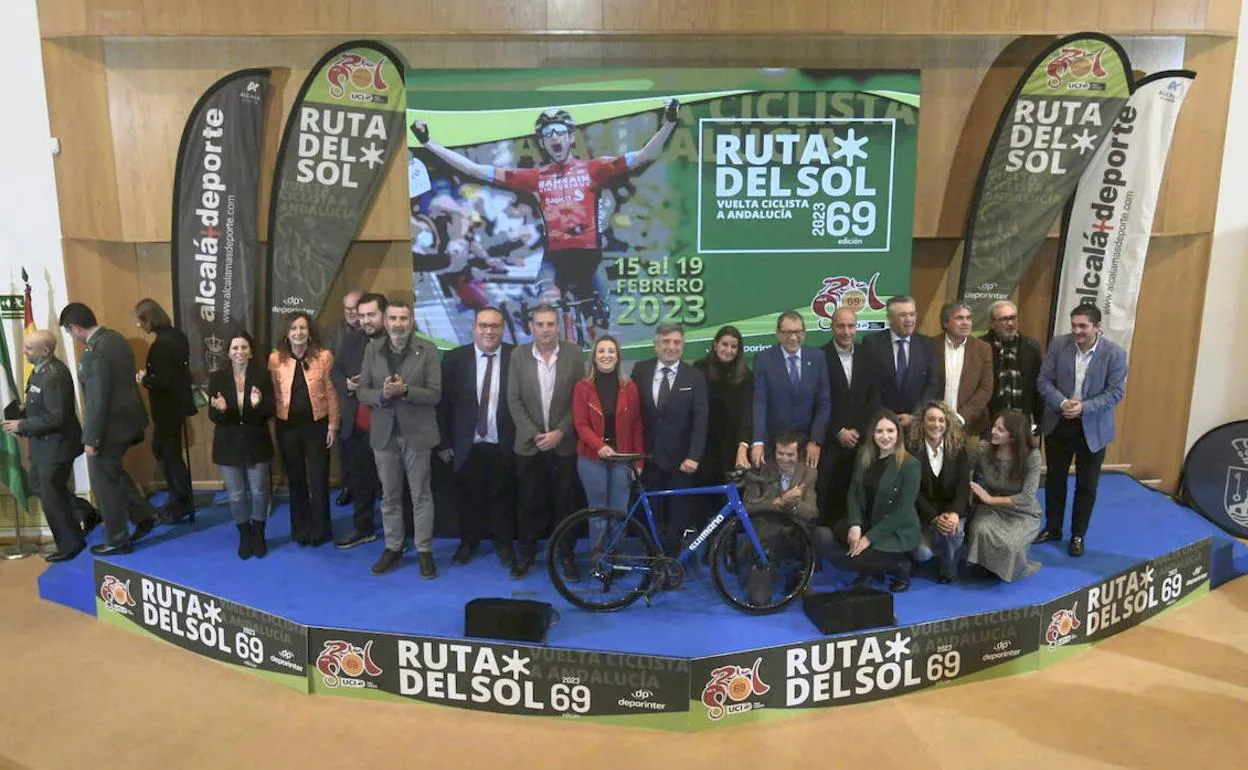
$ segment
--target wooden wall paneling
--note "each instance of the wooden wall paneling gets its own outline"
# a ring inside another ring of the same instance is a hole
[[[98,40],[66,40],[55,42],[45,42],[42,47],[45,79],[48,85],[48,105],[51,133],[60,140],[61,150],[54,162],[62,235],[68,238],[121,240],[117,182],[114,159],[114,139],[110,128],[106,73],[102,45]]]
[[[533,31],[554,28],[547,24],[546,2],[520,2],[516,0],[477,0],[468,3],[455,0],[436,0],[433,4],[432,24],[438,31],[453,32],[510,32]]]
[[[1102,0],[1096,24],[1089,24],[1088,29],[1138,29],[1142,24],[1151,23],[1154,17],[1155,5],[1166,2],[1164,0]]]
[[[1234,36],[1238,29],[1242,0],[1206,0],[1206,29]]]
[[[1058,254],[1058,237],[1048,237],[1034,257],[1028,269],[1020,279],[1018,288],[1013,299],[1018,306],[1020,319],[1019,324],[1020,332],[1039,340],[1042,347],[1047,347],[1049,336],[1049,323],[1052,304],[1052,292],[1056,277],[1056,262]]]
[[[1206,20],[1206,10],[1207,0],[1201,0],[1197,2],[1178,0],[1157,0],[1151,22],[1154,30],[1198,30],[1204,27]]]
[[[546,0],[546,23],[549,28],[565,30],[601,30],[604,22],[604,6],[611,0]]]
[[[1017,30],[1020,34],[1043,33],[1072,33],[1093,28],[1100,15],[1102,5],[1113,0],[1047,0],[1043,2],[1031,2],[1020,0],[1017,9]],[[1131,30],[1146,30],[1152,20],[1145,18],[1132,25]]]
[[[86,34],[88,30],[87,17],[88,0],[37,0],[36,5],[40,34],[42,38],[79,35]]]
[[[1186,66],[1198,74],[1192,84],[1177,122],[1153,229],[1159,233],[1188,233],[1211,232],[1214,227],[1230,96],[1237,41],[1208,38],[1189,38],[1186,50]]]
[[[910,293],[915,299],[919,322],[918,331],[923,334],[934,335],[940,333],[939,312],[941,306],[951,298],[957,282],[956,267],[960,262],[958,255],[961,242],[957,239],[916,238],[913,243]]]

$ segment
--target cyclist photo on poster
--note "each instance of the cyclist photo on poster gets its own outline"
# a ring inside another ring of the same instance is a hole
[[[659,251],[668,247],[672,228],[654,213],[664,196],[646,193],[641,171],[658,159],[679,120],[680,101],[667,98],[663,108],[579,126],[569,110],[555,106],[535,112],[533,140],[538,156],[526,151],[524,137],[450,149],[440,144],[425,121],[415,120],[410,127],[419,145],[408,158],[416,319],[424,332],[440,341],[457,344],[470,340],[473,311],[490,304],[505,309],[508,341],[522,343],[529,339],[528,313],[539,304],[550,304],[560,311],[561,337],[589,349],[617,318],[610,285],[615,259],[626,253]],[[628,145],[648,134],[649,138],[639,150],[626,150]]]

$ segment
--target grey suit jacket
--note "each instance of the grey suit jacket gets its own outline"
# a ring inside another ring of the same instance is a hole
[[[535,436],[548,430],[544,424],[540,385],[536,360],[533,353],[534,342],[515,347],[510,357],[507,388],[507,403],[516,427],[515,451],[518,455],[533,456],[539,452],[535,442]],[[555,387],[549,410],[549,430],[559,429],[565,434],[562,442],[554,450],[557,454],[566,456],[575,454],[577,437],[573,427],[572,396],[575,383],[584,376],[585,370],[581,348],[573,343],[561,340],[557,354]]]
[[[32,374],[27,384],[24,414],[19,426],[20,433],[30,439],[29,446],[32,463],[39,465],[70,462],[83,453],[82,432],[76,411],[73,381],[69,369],[59,359],[51,358]]]
[[[375,450],[384,449],[397,429],[410,447],[419,450],[433,450],[440,442],[436,413],[436,408],[441,396],[441,367],[436,347],[432,343],[413,334],[409,339],[407,355],[400,365],[398,375],[408,387],[407,395],[387,399],[383,394],[384,381],[392,374],[384,348],[390,343],[387,337],[369,341],[365,351],[357,393],[358,400],[371,408],[370,446]]]
[[[85,401],[83,435],[84,445],[93,447],[127,445],[141,442],[148,423],[148,416],[135,381],[136,373],[133,352],[127,342],[118,332],[101,327],[89,338],[79,365],[79,379],[83,389]]]
[[[1115,343],[1102,337],[1098,342],[1085,376],[1082,421],[1086,441],[1090,450],[1095,453],[1108,445],[1115,436],[1114,409],[1124,396],[1128,370],[1127,352]],[[1054,338],[1047,351],[1036,386],[1044,402],[1044,409],[1039,426],[1042,434],[1047,435],[1053,432],[1061,421],[1060,406],[1065,399],[1074,397],[1076,343],[1072,335],[1062,335]]]

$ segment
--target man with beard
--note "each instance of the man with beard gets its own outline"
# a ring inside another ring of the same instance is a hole
[[[359,381],[368,342],[385,338],[383,315],[389,305],[384,295],[373,293],[357,294],[355,307],[358,328],[345,330],[336,346],[332,378],[339,393],[339,403],[344,405],[340,433],[343,460],[342,467],[346,494],[354,505],[353,530],[335,543],[338,548],[353,548],[377,539],[374,511],[379,482],[370,441],[371,409],[358,399]],[[344,308],[351,301],[349,292],[344,301]]]
[[[1019,312],[1015,303],[1001,299],[990,306],[988,315],[991,330],[982,337],[993,349],[993,394],[988,404],[989,415],[993,418],[1001,412],[1010,409],[1020,411],[1028,416],[1033,426],[1038,425],[1044,407],[1037,385],[1043,358],[1039,341],[1019,333]]]

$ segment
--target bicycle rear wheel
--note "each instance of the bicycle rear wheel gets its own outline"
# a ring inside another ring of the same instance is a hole
[[[767,557],[767,565],[763,564],[744,530],[741,517],[733,517],[713,540],[709,556],[714,587],[724,600],[737,609],[750,614],[766,614],[778,611],[798,597],[808,586],[815,567],[816,551],[812,538],[804,526],[789,514],[779,511],[765,511],[749,515]]]
[[[560,594],[572,604],[590,611],[609,611],[623,608],[634,602],[646,592],[657,577],[654,566],[662,554],[641,521],[616,510],[601,508],[588,508],[573,513],[558,525],[548,541],[547,563],[550,579]],[[562,561],[570,557],[576,565],[581,580],[571,583],[566,576]]]

